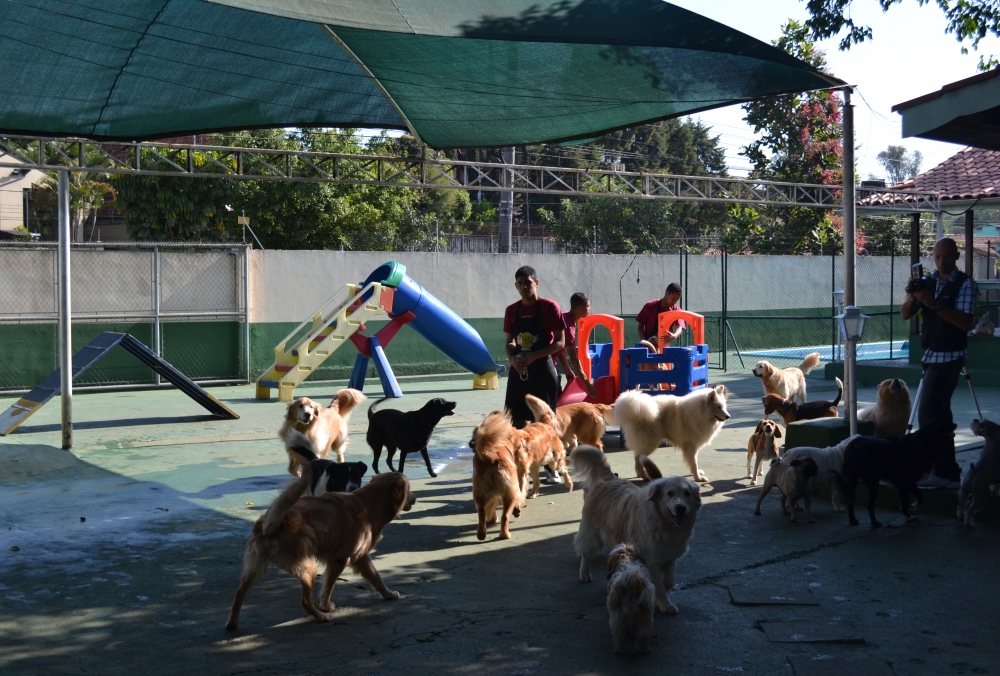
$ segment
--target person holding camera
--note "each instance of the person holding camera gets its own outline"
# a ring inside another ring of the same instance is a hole
[[[975,282],[956,267],[959,254],[956,242],[950,238],[942,238],[934,245],[933,256],[936,270],[931,276],[922,276],[922,269],[907,285],[907,297],[901,308],[901,317],[907,321],[921,311],[923,323],[921,344],[925,350],[923,357],[923,383],[918,404],[918,423],[921,428],[934,422],[952,424],[951,399],[967,357],[967,334],[973,325],[977,291]],[[931,475],[918,485],[924,487],[958,489],[962,472],[955,459],[954,439],[942,450]]]

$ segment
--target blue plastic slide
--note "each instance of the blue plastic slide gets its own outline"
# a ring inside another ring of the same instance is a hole
[[[390,317],[396,317],[410,311],[416,316],[408,324],[420,335],[451,359],[473,374],[482,374],[490,372],[503,372],[505,367],[495,362],[476,330],[421,285],[405,274],[405,266],[394,261],[385,264],[374,270],[363,283],[362,287],[371,282],[379,282],[396,288]]]

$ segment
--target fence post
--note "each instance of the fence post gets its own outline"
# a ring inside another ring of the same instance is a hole
[[[154,246],[153,255],[153,293],[154,315],[153,340],[154,350],[157,356],[162,358],[161,339],[161,326],[160,322],[161,306],[160,254],[158,246]],[[158,387],[161,383],[160,374],[154,371],[154,382]]]
[[[728,309],[727,305],[728,297],[728,248],[723,244],[722,251],[721,279],[722,285],[722,320],[720,326],[720,338],[722,342],[722,367],[724,372],[727,372],[728,337],[726,334],[726,327],[728,320]]]
[[[251,249],[251,245],[245,245],[244,250],[243,275],[244,307],[244,341],[245,361],[247,382],[252,384],[251,365],[250,324],[250,304],[249,281],[249,273],[250,269],[249,260]]]
[[[893,360],[893,342],[894,334],[893,330],[894,318],[894,275],[895,241],[893,237],[892,242],[892,247],[890,263],[889,307],[889,358]]]
[[[58,238],[59,312],[59,355],[62,447],[66,451],[72,448],[73,437],[72,418],[72,387],[73,383],[72,364],[72,332],[70,218],[69,174],[68,170],[59,170],[58,175]]]

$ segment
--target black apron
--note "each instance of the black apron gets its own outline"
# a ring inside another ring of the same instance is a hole
[[[534,360],[527,368],[527,380],[522,380],[521,375],[511,366],[506,393],[505,408],[511,415],[514,425],[519,428],[535,419],[524,398],[526,394],[530,394],[544,401],[554,410],[560,392],[559,378],[551,357]],[[515,338],[514,354],[540,351],[551,345],[550,332],[543,328],[539,317],[540,307],[538,303],[528,312],[533,312],[533,316],[523,316],[522,312],[526,310],[524,303],[518,303],[512,332]]]

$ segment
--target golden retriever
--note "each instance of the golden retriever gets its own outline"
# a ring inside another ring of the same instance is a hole
[[[606,416],[610,416],[612,408],[604,404],[593,404],[584,402],[564,405],[555,409],[555,427],[565,447],[570,451],[579,443],[603,449],[602,438],[606,429]]]
[[[529,394],[525,396],[525,400],[537,422],[530,423],[520,430],[513,430],[511,434],[514,441],[514,455],[523,492],[528,500],[537,496],[540,488],[539,469],[544,463],[560,473],[568,493],[573,490],[573,483],[566,466],[566,451],[561,438],[557,432],[555,415],[549,406],[542,400]],[[529,473],[533,482],[532,491],[526,490]]]
[[[776,367],[764,360],[758,362],[752,371],[753,375],[761,379],[765,394],[776,394],[785,399],[793,400],[797,398],[802,403],[806,403],[806,387],[805,376],[820,363],[820,352],[815,352],[806,356],[799,366],[782,369]]]
[[[302,585],[301,606],[320,623],[333,620],[332,592],[340,574],[348,564],[387,600],[399,599],[399,593],[388,589],[374,566],[370,555],[381,538],[384,527],[402,511],[408,511],[416,501],[406,477],[398,472],[378,475],[368,484],[350,493],[327,493],[319,497],[300,498],[309,488],[312,478],[311,466],[307,463],[303,465],[303,476],[286,487],[263,516],[256,521],[246,548],[242,573],[226,628],[233,631],[239,627],[241,606],[250,588],[262,580],[271,564],[297,577]],[[326,565],[319,607],[313,605],[313,589],[320,560]]]
[[[646,559],[634,546],[623,543],[611,550],[608,563],[607,607],[610,617],[610,625],[616,653],[621,654],[631,649],[640,654],[650,653],[649,641],[652,634],[655,603],[655,588],[646,565]]]
[[[500,539],[510,539],[509,522],[512,515],[516,518],[520,516],[520,504],[523,494],[514,455],[513,427],[509,416],[503,412],[495,410],[474,430],[470,445],[473,451],[472,495],[478,514],[477,539],[482,540],[486,539],[487,525],[497,522],[496,509],[502,505]]]
[[[326,458],[332,449],[336,452],[338,462],[344,463],[344,454],[348,441],[348,421],[353,410],[367,398],[358,390],[347,388],[338,391],[330,405],[326,408],[306,397],[299,398],[288,405],[283,424],[278,434],[283,441],[287,438],[290,429],[295,429],[303,434],[315,447],[320,458]],[[303,459],[286,445],[285,450],[289,457],[288,473],[298,477],[300,467],[304,464]]]
[[[730,418],[726,405],[727,390],[721,385],[711,388],[700,389],[682,396],[667,395],[653,396],[644,392],[627,391],[620,394],[613,407],[613,420],[621,429],[625,437],[625,445],[636,454],[635,470],[639,478],[649,479],[638,457],[642,455],[651,455],[657,448],[662,440],[667,440],[680,449],[694,479],[701,482],[708,482],[707,476],[698,468],[697,457],[699,450],[710,443],[718,433],[724,422]]]
[[[762,463],[778,457],[780,453],[778,441],[782,436],[781,431],[776,423],[766,418],[759,421],[748,442],[747,465],[747,478],[751,479],[751,485],[757,485],[757,477],[763,474]],[[755,457],[755,463],[751,472],[751,462]]]
[[[904,436],[911,412],[911,402],[909,390],[905,382],[897,378],[883,380],[878,386],[876,404],[858,410],[858,418],[869,420],[874,424],[876,436],[889,437]]]
[[[632,544],[647,559],[655,588],[656,603],[660,611],[675,615],[678,609],[667,599],[667,593],[674,585],[676,562],[688,551],[688,543],[701,506],[699,487],[694,482],[682,477],[661,478],[643,486],[615,477],[603,453],[595,447],[579,446],[571,455],[574,469],[587,488],[579,529],[574,539],[575,550],[581,560],[579,574],[581,582],[591,582],[591,558],[602,550],[624,542]]]

